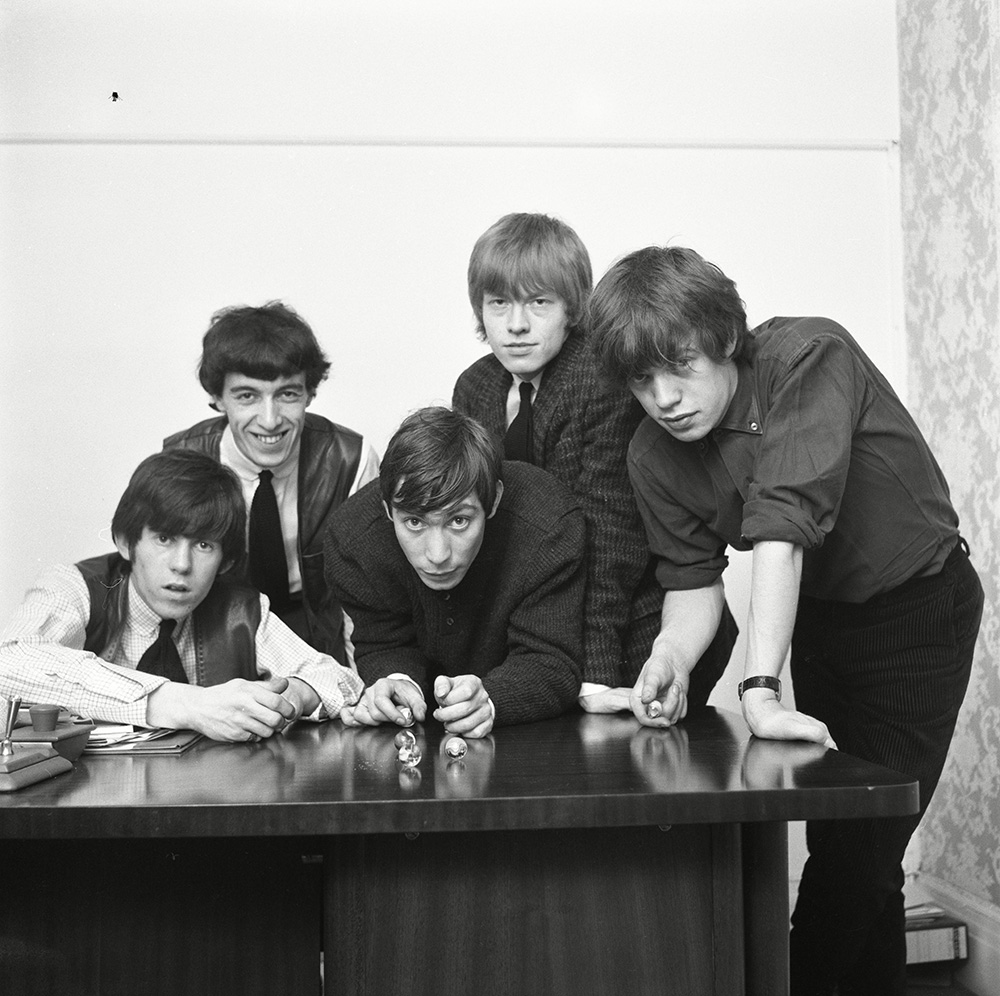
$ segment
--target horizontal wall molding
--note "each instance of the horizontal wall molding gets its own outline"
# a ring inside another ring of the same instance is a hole
[[[0,137],[0,146],[52,145],[116,145],[225,147],[230,146],[283,147],[490,148],[574,149],[709,150],[812,151],[850,152],[865,151],[885,152],[898,146],[898,138],[869,139],[768,141],[744,139],[673,139],[668,141],[562,140],[419,138],[415,139],[355,137],[327,138],[307,138],[292,136],[203,137],[182,136],[172,137],[119,135],[115,136],[46,136]]]

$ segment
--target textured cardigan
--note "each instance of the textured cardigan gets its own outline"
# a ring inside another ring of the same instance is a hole
[[[409,675],[421,685],[428,705],[433,705],[432,682],[437,675],[479,675],[496,709],[495,726],[536,720],[559,714],[574,705],[580,688],[585,532],[583,516],[570,495],[546,473],[526,464],[507,462],[503,468],[504,493],[495,515],[486,522],[482,547],[462,581],[448,592],[426,587],[406,559],[383,507],[377,480],[346,501],[335,513],[327,536],[325,559],[328,581],[354,623],[355,664],[366,685],[397,671]]]

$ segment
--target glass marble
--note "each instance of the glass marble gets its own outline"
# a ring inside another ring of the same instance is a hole
[[[410,766],[418,764],[422,758],[422,754],[419,747],[415,744],[406,744],[399,748],[398,755],[398,759],[402,764]]]
[[[397,748],[401,748],[405,745],[414,745],[416,741],[415,735],[409,730],[401,730],[396,735],[394,739],[394,743]]]
[[[662,704],[658,701],[654,700],[646,705],[646,709],[645,709],[647,717],[653,719],[660,717],[662,713]]]
[[[464,758],[467,753],[468,749],[467,743],[460,737],[454,736],[445,741],[445,753],[451,758]]]
[[[398,708],[403,718],[403,725],[407,727],[412,726],[414,721],[412,710],[408,707],[402,706]]]

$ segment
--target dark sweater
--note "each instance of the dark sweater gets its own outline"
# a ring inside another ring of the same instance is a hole
[[[324,547],[327,579],[354,623],[355,662],[366,685],[392,673],[406,673],[420,684],[429,705],[433,703],[432,682],[437,675],[479,675],[496,709],[495,726],[540,719],[559,714],[575,704],[581,678],[585,530],[583,516],[572,497],[547,473],[523,463],[504,463],[504,493],[495,515],[487,521],[481,550],[462,581],[451,590],[439,592],[426,587],[406,559],[383,507],[377,480],[346,501],[334,514]]]

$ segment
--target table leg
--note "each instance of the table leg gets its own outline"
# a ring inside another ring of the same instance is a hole
[[[788,996],[789,989],[788,825],[783,822],[742,823],[746,969],[746,996]]]

